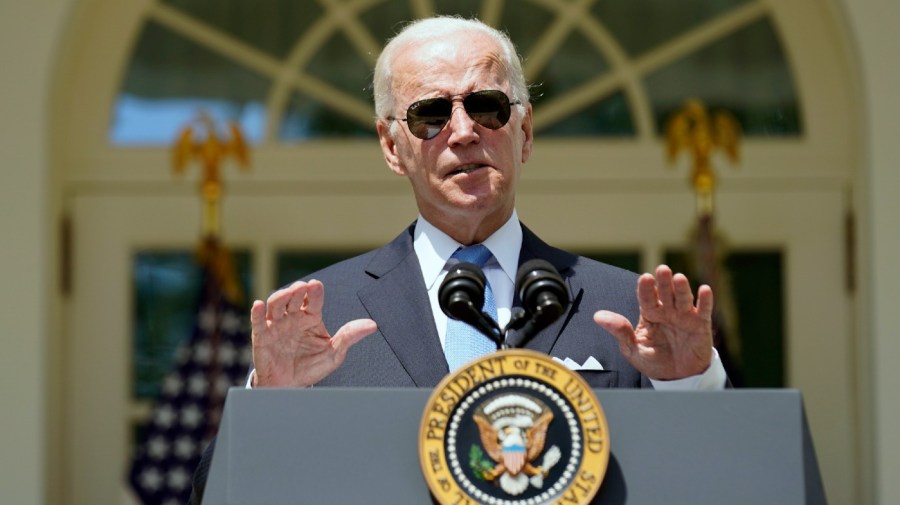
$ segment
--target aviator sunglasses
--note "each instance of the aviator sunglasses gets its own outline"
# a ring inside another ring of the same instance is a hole
[[[413,103],[407,110],[407,118],[388,117],[392,120],[395,119],[406,122],[411,133],[418,138],[425,140],[431,139],[438,135],[450,119],[453,112],[453,101],[458,98],[462,99],[463,107],[470,118],[479,125],[492,130],[500,129],[508,122],[511,112],[511,105],[519,105],[520,101],[511,102],[508,96],[504,92],[497,90],[482,90],[462,96],[428,98]]]

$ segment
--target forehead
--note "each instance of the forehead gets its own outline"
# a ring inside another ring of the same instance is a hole
[[[466,32],[446,34],[429,40],[412,42],[400,51],[394,61],[392,71],[393,92],[399,103],[407,103],[423,97],[454,95],[485,89],[497,89],[508,91],[506,73],[497,43],[486,34]]]

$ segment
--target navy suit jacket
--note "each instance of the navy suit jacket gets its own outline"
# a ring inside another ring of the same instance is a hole
[[[384,247],[333,265],[307,277],[322,281],[325,287],[324,324],[331,335],[344,324],[353,319],[370,318],[378,324],[378,330],[352,347],[340,367],[316,386],[326,387],[435,387],[449,371],[439,338],[417,256],[413,249],[414,224]],[[629,388],[652,387],[648,379],[631,366],[620,353],[614,337],[594,323],[592,314],[601,309],[620,313],[636,324],[639,312],[636,296],[637,274],[550,247],[523,225],[523,241],[519,261],[520,265],[532,259],[545,259],[556,268],[568,286],[572,301],[562,316],[527,343],[526,348],[564,359],[568,357],[583,364],[591,355],[603,365],[603,371],[584,371],[580,374],[593,388]],[[214,448],[210,443],[194,476],[194,490],[190,504],[200,504]],[[510,340],[517,341],[515,332],[511,332]],[[520,305],[517,295],[513,307]]]
[[[384,247],[336,264],[309,276],[323,282],[325,289],[324,323],[331,334],[352,319],[367,318],[376,321],[379,330],[351,348],[342,366],[321,382],[319,386],[434,387],[449,371],[439,338],[419,263],[413,247],[413,225]],[[555,323],[538,333],[525,347],[563,359],[568,357],[581,364],[592,355],[603,365],[603,371],[581,373],[592,387],[649,387],[649,381],[633,368],[620,353],[615,338],[593,322],[593,313],[604,309],[623,314],[635,323],[639,314],[636,296],[636,274],[551,247],[524,226],[519,264],[538,258],[548,261],[557,269],[569,288],[573,303]],[[520,304],[517,295],[512,306]],[[515,341],[515,332],[511,332],[511,340]]]

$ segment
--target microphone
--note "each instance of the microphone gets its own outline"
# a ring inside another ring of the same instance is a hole
[[[530,314],[530,319],[523,324],[515,324],[521,328],[522,336],[516,347],[522,346],[538,332],[557,320],[564,312],[570,301],[570,295],[562,278],[555,268],[548,261],[540,259],[533,259],[523,264],[519,269],[516,276],[517,293],[522,302],[526,317]]]
[[[462,321],[472,326],[495,342],[499,347],[502,342],[501,332],[498,324],[492,317],[481,310],[484,304],[486,281],[484,274],[478,266],[467,262],[462,262],[453,266],[444,279],[438,291],[439,304],[443,312],[450,318]]]

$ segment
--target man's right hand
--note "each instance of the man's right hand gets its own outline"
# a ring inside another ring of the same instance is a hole
[[[324,286],[320,281],[312,280],[308,282],[299,281],[270,295],[267,302],[255,301],[251,309],[252,346],[255,371],[252,387],[308,387],[325,378],[342,364],[350,347],[377,330],[376,323],[370,319],[362,319],[351,321],[342,326],[333,337],[328,334],[322,319],[322,311],[324,300]]]

